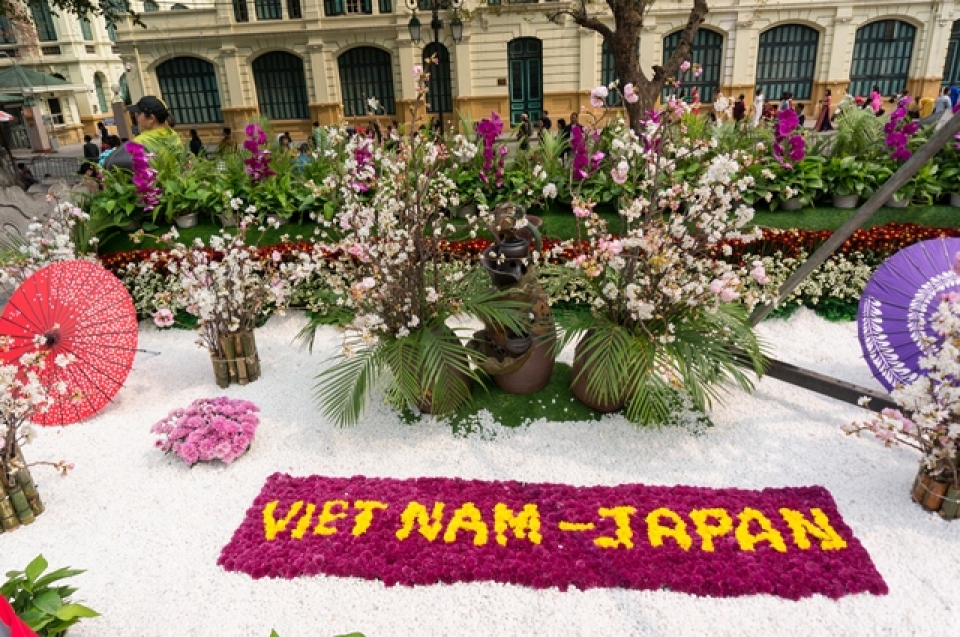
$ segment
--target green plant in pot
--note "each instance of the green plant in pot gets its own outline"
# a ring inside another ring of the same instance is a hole
[[[351,158],[343,204],[335,222],[345,233],[336,247],[337,268],[345,273],[346,289],[340,290],[347,308],[357,315],[347,329],[341,353],[318,375],[317,394],[321,411],[341,425],[356,422],[372,390],[383,380],[388,402],[398,409],[413,408],[436,414],[448,414],[470,400],[472,383],[481,379],[473,363],[476,355],[445,322],[454,315],[470,315],[518,332],[520,304],[488,286],[481,272],[466,274],[457,266],[444,263],[440,242],[456,231],[444,212],[460,203],[455,187],[447,175],[450,158],[433,139],[414,134],[392,151],[376,152],[372,140],[355,137],[345,147]],[[425,74],[417,76],[417,98],[411,108],[414,132],[424,108],[427,78]],[[302,335],[309,339],[316,325],[311,323]]]
[[[950,204],[955,207],[960,207],[960,152],[954,144],[950,144],[938,153],[936,160],[938,167],[938,178],[942,193],[950,195]]]
[[[216,190],[217,180],[216,162],[184,153],[162,152],[152,159],[152,164],[158,173],[157,178],[161,191],[160,202],[152,211],[152,219],[155,224],[169,225],[175,221],[182,227],[189,227],[196,224],[202,217],[207,220],[212,220],[215,211],[221,205],[222,195]]]
[[[868,172],[866,164],[853,155],[841,158],[834,157],[824,161],[822,178],[825,191],[833,196],[835,207],[846,208],[855,207],[859,198],[873,189],[874,185],[874,177]]]
[[[753,216],[753,209],[741,202],[739,193],[748,186],[741,177],[743,166],[753,161],[751,154],[738,152],[714,156],[696,182],[673,183],[666,173],[674,153],[690,147],[679,125],[665,113],[647,127],[644,139],[628,136],[621,140],[625,150],[595,168],[614,172],[617,182],[631,183],[629,204],[621,205],[620,214],[625,230],[616,236],[609,233],[602,218],[593,211],[593,203],[575,197],[573,211],[581,225],[578,238],[557,248],[573,254],[568,275],[585,284],[591,311],[567,324],[564,343],[579,338],[574,358],[572,391],[579,400],[599,411],[623,410],[628,420],[645,425],[663,423],[672,416],[679,401],[705,411],[730,382],[748,391],[752,386],[751,376],[763,373],[765,362],[761,345],[748,322],[745,308],[736,302],[744,285],[728,264],[716,257],[717,245],[724,237],[742,237],[748,241],[757,234],[742,232]],[[750,275],[765,283],[766,273],[758,265]],[[587,158],[596,156],[591,147],[573,148]],[[583,167],[583,162],[575,156],[573,162]]]

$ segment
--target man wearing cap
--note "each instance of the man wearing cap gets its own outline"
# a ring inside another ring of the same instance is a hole
[[[169,112],[164,102],[155,96],[144,96],[134,105],[128,106],[128,111],[134,115],[140,132],[133,141],[143,146],[148,152],[155,153],[162,150],[182,154],[183,146],[178,134],[168,125]]]

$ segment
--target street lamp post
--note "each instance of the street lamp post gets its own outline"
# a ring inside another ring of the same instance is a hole
[[[432,29],[434,38],[433,42],[439,44],[440,34],[444,25],[439,12],[443,10],[454,9],[454,14],[450,22],[451,35],[455,45],[462,40],[463,30],[463,24],[459,14],[459,10],[463,4],[463,0],[406,0],[407,8],[414,13],[408,23],[409,34],[414,43],[419,44],[421,40],[421,24],[416,15],[417,8],[430,9],[431,13],[430,29]],[[444,113],[442,96],[436,100],[441,136],[443,132],[443,117]],[[431,77],[440,77],[435,75],[431,71]],[[449,64],[449,55],[446,62]]]

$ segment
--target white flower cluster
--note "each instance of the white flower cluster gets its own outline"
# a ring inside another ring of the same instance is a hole
[[[88,215],[75,205],[65,202],[56,202],[52,216],[43,221],[35,219],[29,224],[25,235],[22,239],[14,238],[19,245],[17,252],[6,254],[0,270],[0,284],[16,287],[36,271],[53,262],[75,260],[79,258],[89,258],[96,259],[95,255],[88,257],[79,254],[78,244],[84,249],[95,246],[96,239],[86,239],[83,235],[84,225],[80,223],[89,219]],[[54,200],[48,196],[49,202]]]

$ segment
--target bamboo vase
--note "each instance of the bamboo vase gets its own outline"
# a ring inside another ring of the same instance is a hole
[[[960,517],[960,488],[951,485],[947,482],[940,481],[927,473],[921,468],[915,481],[912,492],[912,498],[925,509],[932,512],[938,512],[943,519],[951,520]]]
[[[9,473],[8,468],[4,463],[0,461],[0,533],[14,531],[22,525],[28,525],[34,522],[36,516],[44,512],[44,507],[29,470],[25,465],[19,449],[17,449],[15,458],[25,467],[14,473],[12,484],[8,480]]]
[[[218,357],[211,351],[211,358],[217,385],[222,388],[226,388],[232,383],[245,385],[256,380],[260,377],[260,363],[254,334],[250,329],[221,336],[220,343],[224,357]]]

